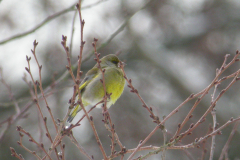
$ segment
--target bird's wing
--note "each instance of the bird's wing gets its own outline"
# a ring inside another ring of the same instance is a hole
[[[96,67],[94,67],[86,73],[85,77],[81,83],[79,89],[81,93],[81,95],[84,91],[86,86],[94,79],[99,75],[98,72],[100,70]],[[76,115],[81,109],[82,108],[78,105],[77,105],[69,116],[67,121],[70,122],[71,122]],[[75,94],[78,95],[78,92]]]
[[[94,78],[96,78],[98,76],[97,72],[98,74],[98,69],[99,68],[95,67],[93,68],[86,73],[85,77],[81,83],[80,86],[79,90],[80,89],[81,92]]]

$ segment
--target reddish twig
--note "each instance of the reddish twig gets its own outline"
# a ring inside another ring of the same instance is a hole
[[[35,140],[34,139],[29,132],[26,132],[22,127],[18,126],[17,127],[17,131],[19,131],[20,135],[20,141],[23,136],[21,133],[22,133],[28,136],[29,137],[29,141],[35,143],[38,147],[42,149],[42,150],[47,156],[50,160],[52,160],[52,159],[45,149],[42,143],[40,144]],[[22,142],[22,141],[18,143],[19,145],[23,143]],[[25,149],[26,149],[26,147],[22,147]],[[31,154],[35,154],[37,153],[33,153]],[[41,159],[40,156],[39,158]],[[22,146],[24,145],[20,145]]]
[[[85,115],[90,123],[97,141],[104,158],[105,159],[107,159],[107,157],[100,140],[94,125],[93,121],[93,117],[88,115],[88,114],[82,103],[80,90],[78,89],[80,84],[80,82],[81,70],[80,72],[82,57],[83,49],[85,42],[84,40],[83,42],[83,32],[84,20],[82,20],[81,11],[81,0],[79,0],[79,4],[76,5],[77,9],[78,9],[80,21],[81,29],[81,39],[80,54],[78,58],[77,76],[74,79],[75,84],[74,87],[74,91],[73,96],[71,100],[71,104],[69,108],[68,113],[61,124],[63,126],[73,106],[72,104],[74,104],[76,93],[78,93],[78,100],[77,104],[81,107],[85,114]],[[51,148],[53,148],[57,146],[57,142],[59,142],[59,139],[63,139],[61,138],[64,137],[59,135],[60,132],[58,132],[58,134],[55,139],[53,144],[52,144]],[[68,49],[65,49],[67,53],[68,56],[69,54]],[[68,62],[70,62],[70,58],[68,58]],[[71,71],[73,70],[69,69],[70,72],[73,72]],[[69,66],[71,66],[71,63],[69,63]],[[73,74],[72,77],[74,77]]]
[[[113,135],[109,136],[111,140],[111,153],[110,158],[114,153],[115,144],[114,140],[115,134],[114,125],[113,125],[111,120],[110,115],[107,108],[107,101],[108,99],[111,95],[111,93],[107,93],[106,88],[105,79],[104,72],[105,74],[105,69],[102,69],[101,64],[100,58],[99,60],[100,55],[101,54],[97,53],[96,44],[98,40],[95,38],[94,37],[94,42],[92,44],[94,48],[95,54],[96,59],[95,57],[95,59],[98,65],[98,69],[99,69],[102,75],[102,77],[101,81],[103,85],[104,92],[103,103],[103,111],[102,111],[104,116],[104,120],[103,121],[105,124],[105,126],[109,132]],[[110,128],[108,127],[108,123],[109,121]],[[121,146],[120,147],[123,145],[120,143]]]
[[[197,123],[191,126],[190,127],[188,130],[183,133],[179,135],[178,140],[182,139],[183,138],[190,133],[198,126],[205,121],[205,119],[208,113],[210,113],[215,106],[217,102],[228,89],[238,80],[240,79],[238,78],[237,78],[240,73],[240,70],[238,70],[238,73],[226,88],[222,90],[210,106],[200,119],[199,119]]]
[[[115,133],[114,124],[112,122],[111,118],[106,105],[107,105],[107,100],[111,95],[111,93],[107,93],[106,88],[104,75],[105,71],[105,69],[102,69],[101,65],[100,64],[101,62],[99,58],[100,56],[101,55],[97,53],[96,45],[97,39],[94,39],[93,45],[95,53],[96,58],[94,59],[97,61],[98,65],[98,67],[101,73],[102,73],[102,77],[101,81],[103,85],[104,92],[103,103],[103,113],[104,119],[103,121],[105,124],[106,129],[113,135],[109,136],[111,140],[111,155],[109,156],[110,158],[110,160],[115,152],[115,142],[114,138],[115,138],[117,142],[121,149],[122,150],[124,148],[121,142],[120,141],[118,136],[116,132]]]
[[[205,158],[206,152],[207,154],[206,143],[207,139],[206,139],[202,141],[202,153],[201,160],[204,160]],[[211,125],[209,125],[208,130],[206,135],[207,135],[213,131],[213,129]],[[194,140],[197,141],[198,137],[197,139]]]
[[[18,158],[20,160],[25,160],[21,154],[17,154],[14,148],[10,147],[11,155],[12,156]]]
[[[235,56],[234,56],[233,60],[226,65],[225,65],[227,58],[227,56],[225,56],[225,59],[223,64],[218,75],[217,75],[209,86],[201,92],[198,94],[202,95],[195,103],[193,107],[187,115],[185,119],[182,124],[184,124],[193,116],[189,113],[192,113],[195,108],[201,100],[208,92],[213,85],[215,85],[216,81],[220,75],[220,73],[222,73],[230,66],[238,60],[236,60],[240,53],[240,52],[237,51]],[[226,91],[228,89],[235,83],[240,70],[238,70],[235,75],[234,79],[225,90],[222,91],[205,113],[199,121],[194,125],[194,124],[189,126],[191,127],[188,130],[177,137],[176,138],[177,133],[171,140],[171,141],[176,140],[174,141],[178,141],[183,138],[187,135],[191,133],[191,131],[197,127],[198,125],[204,121],[206,116],[212,109],[215,105],[216,103],[219,99]],[[192,95],[179,106],[167,116],[166,117],[163,121],[156,126],[150,134],[142,141],[139,144],[134,152],[129,156],[128,160],[130,160],[136,153],[141,146],[147,142],[150,138],[161,126],[164,122],[174,114],[178,112],[179,109],[183,106],[182,104],[185,104],[185,101],[189,101],[194,95],[192,93]],[[180,131],[183,126],[180,124],[176,133],[180,132]],[[128,87],[132,88],[131,85]],[[128,82],[129,83],[132,81]]]
[[[42,75],[41,73],[42,69],[42,65],[40,65],[36,56],[36,47],[38,44],[38,42],[36,42],[36,39],[33,44],[34,44],[34,48],[35,49],[31,50],[33,55],[34,55],[35,60],[37,64],[39,71],[39,82],[36,81],[36,82],[39,86],[39,88],[41,92],[43,98],[46,105],[46,107],[50,115],[52,121],[54,125],[56,132],[58,132],[58,128],[53,116],[51,109],[49,106],[45,96],[42,84]],[[44,123],[46,129],[48,127],[46,127],[47,125],[47,117],[44,117]],[[59,158],[58,153],[56,148],[54,149],[58,160],[59,160]],[[53,143],[52,139],[49,132],[48,131],[49,138],[51,142],[52,143]],[[37,95],[35,91],[35,95],[37,98]],[[40,133],[42,133],[41,130]],[[63,150],[62,151],[63,153]]]
[[[35,103],[38,109],[38,113],[39,113],[41,118],[40,118],[43,122],[45,129],[47,133],[46,134],[51,143],[53,143],[53,141],[51,137],[50,133],[48,129],[46,121],[47,121],[47,117],[44,117],[39,104],[39,100],[37,90],[37,86],[40,86],[41,94],[42,92],[43,99],[45,99],[45,103],[47,104],[47,108],[51,116],[53,123],[55,123],[53,116],[51,113],[51,111],[47,103],[46,98],[44,98],[44,94],[42,88],[42,82],[35,81],[31,72],[30,63],[31,57],[26,56],[27,64],[28,62],[28,67],[25,67],[26,70],[29,74],[31,78],[33,84],[34,90],[34,95],[32,95],[33,100]],[[33,44],[34,47],[33,50],[31,50],[35,58],[36,59],[36,54],[35,55],[36,48],[38,44],[39,43],[35,40]],[[55,153],[58,159],[59,159],[57,150],[55,147]],[[39,72],[41,72],[41,68],[43,68],[38,64],[39,69]],[[38,74],[40,74],[40,78],[41,77],[41,73]],[[38,61],[36,60],[36,62],[38,63]]]
[[[227,141],[222,150],[221,154],[219,158],[219,160],[222,160],[224,156],[225,154],[226,156],[226,154],[228,151],[229,145],[234,135],[237,130],[238,126],[239,128],[240,121],[237,121],[234,126]],[[225,156],[225,160],[226,159],[227,159],[229,158]]]
[[[161,123],[159,117],[154,115],[156,114],[153,113],[152,107],[148,107],[148,106],[140,95],[137,89],[136,90],[132,84],[132,80],[127,78],[126,74],[124,70],[124,65],[122,62],[120,66],[123,72],[124,76],[124,77],[128,83],[128,85],[127,86],[131,89],[130,92],[135,93],[142,103],[144,108],[148,109],[146,110],[150,113],[150,117],[154,120],[152,121],[158,124],[160,124]]]
[[[216,76],[210,84],[204,91],[202,95],[198,98],[193,106],[181,124],[179,124],[178,128],[175,134],[171,139],[171,140],[176,139],[176,138],[179,134],[181,130],[188,120],[190,119],[193,112],[198,105],[205,96],[214,85],[216,84],[219,77],[226,69],[234,63],[235,63],[238,56],[239,56],[240,52],[237,51],[236,54],[232,60],[232,61],[227,64],[226,63],[227,59],[229,56],[230,55],[226,55],[223,63],[219,70],[219,71]]]
[[[154,154],[157,154],[167,148],[168,149],[185,149],[197,147],[197,148],[201,147],[198,145],[207,139],[213,136],[214,135],[221,134],[221,130],[226,127],[230,124],[236,122],[236,121],[240,121],[240,117],[239,117],[235,119],[232,118],[223,125],[214,131],[210,133],[205,136],[195,140],[195,141],[189,144],[180,146],[175,146],[173,145],[177,143],[177,141],[173,141],[161,147],[159,147],[159,149],[155,151],[151,152],[150,152],[144,156],[143,156],[138,160],[142,160]],[[136,149],[135,150],[136,152]]]
[[[72,133],[68,136],[70,138],[72,142],[76,145],[80,152],[86,156],[89,160],[93,160],[91,156],[87,154],[87,152],[82,148],[84,147],[80,146],[75,138]]]
[[[41,92],[43,98],[47,108],[50,115],[56,131],[58,130],[57,126],[53,117],[53,115],[47,101],[43,90],[42,81],[42,76],[41,72],[42,68],[42,65],[40,65],[36,56],[36,52],[35,52],[37,44],[38,44],[38,41],[37,43],[35,39],[34,44],[34,50],[31,50],[34,56],[34,57],[39,69],[39,81],[38,85],[39,83],[39,88]],[[37,81],[36,82],[37,84]],[[37,98],[37,95],[36,96]]]

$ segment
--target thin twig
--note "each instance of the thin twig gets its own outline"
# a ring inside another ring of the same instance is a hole
[[[14,148],[10,147],[10,150],[12,154],[10,155],[17,158],[20,160],[25,160],[21,154],[17,154]]]
[[[68,128],[64,128],[61,132],[62,132],[62,136],[64,136],[70,134],[72,129],[76,127],[80,126],[80,123],[83,119],[84,118],[86,117],[85,113],[74,125],[71,124]],[[95,108],[96,108],[97,105],[103,103],[103,101],[101,101],[99,102],[88,110],[90,111],[86,112],[89,113]]]
[[[128,160],[131,160],[136,153],[141,147],[141,146],[147,142],[152,136],[160,127],[158,124],[149,135],[142,141],[140,141],[140,142],[134,151],[135,152],[131,152],[133,153],[128,157]]]
[[[50,148],[52,149],[48,151],[49,155],[54,147],[54,150],[57,146],[57,144],[60,144],[62,139],[62,133],[61,135],[62,129],[66,129],[62,126],[64,126],[66,121],[68,117],[68,116],[75,105],[75,99],[78,91],[77,91],[79,87],[76,83],[74,86],[73,95],[71,99],[69,101],[70,105],[68,109],[67,113],[63,120],[60,124],[60,126],[52,144]],[[70,54],[69,52],[69,48],[66,46],[67,38],[66,36],[62,36],[62,40],[61,43],[64,48],[67,55],[67,59],[68,63],[69,66],[66,66],[66,67],[74,82],[75,83],[77,82],[75,77],[73,73],[71,62]],[[78,83],[80,83],[79,80]]]
[[[166,135],[167,131],[164,127],[164,129],[162,129],[163,137],[163,145],[165,145],[167,140],[167,133]],[[161,158],[163,159],[161,160],[165,160],[166,156],[166,150],[165,148],[162,152]],[[163,117],[163,119],[164,119],[164,118]],[[164,124],[163,123],[163,125],[164,125]]]
[[[16,143],[18,143],[18,145],[19,145],[23,148],[28,152],[32,154],[39,160],[41,160],[41,158],[37,155],[35,151],[32,151],[26,147],[22,144],[22,139],[23,135],[20,133],[19,132],[20,136],[20,141]]]
[[[34,56],[34,57],[39,69],[39,88],[41,92],[43,98],[46,105],[46,109],[47,108],[50,115],[52,121],[54,125],[56,131],[58,131],[58,128],[55,121],[50,107],[49,106],[45,96],[42,84],[42,76],[41,72],[42,68],[42,65],[40,65],[36,56],[35,47],[33,51],[32,52]],[[36,40],[34,43],[35,44],[37,44]],[[37,95],[36,96],[37,98]]]
[[[65,160],[65,145],[64,142],[61,146],[60,144],[61,150],[62,151],[60,156],[61,160]]]
[[[215,143],[216,145],[215,140],[215,134],[214,136],[213,134],[212,139],[211,145],[210,152],[209,160],[213,160],[213,158],[215,147]],[[217,124],[216,115],[216,111],[215,107],[214,107],[211,112],[211,113],[213,120],[213,125],[212,130],[214,131],[216,128]],[[219,84],[220,83],[217,83],[214,88],[214,89],[211,99],[211,103],[214,103],[214,97]],[[217,75],[219,71],[217,68],[216,72],[216,76]]]
[[[38,147],[42,149],[49,159],[52,160],[52,159],[45,149],[43,145],[39,144],[31,135],[30,133],[25,131],[22,127],[18,126],[17,127],[17,131],[19,131],[19,132],[24,134],[28,136],[29,137],[29,141],[35,143]],[[20,141],[22,137],[22,136],[20,133]]]
[[[205,158],[206,152],[207,154],[206,143],[207,139],[206,139],[202,141],[202,153],[201,160],[204,160]],[[207,135],[213,131],[212,127],[213,126],[209,125],[208,130],[206,135]],[[196,141],[196,140],[195,139],[195,141]]]
[[[101,54],[97,53],[96,44],[98,40],[94,38],[94,42],[92,44],[94,48],[95,53],[94,51],[96,57],[95,60],[96,60],[98,65],[98,69],[99,69],[102,75],[102,77],[101,81],[103,85],[104,94],[103,101],[103,114],[105,117],[105,122],[107,119],[108,114],[107,107],[107,102],[108,94],[106,90],[105,80],[104,75],[105,69],[102,69],[101,65],[99,64],[101,63],[99,57],[101,56],[99,55]],[[111,153],[113,152],[114,146],[114,141],[113,137],[114,135],[113,133],[111,140],[112,143],[111,148]],[[107,159],[107,157],[104,157],[104,159]],[[105,154],[105,151],[104,152]]]
[[[73,135],[74,134],[71,134],[68,136],[72,142],[76,145],[80,152],[86,156],[89,160],[93,160],[91,156],[89,155],[88,154],[83,148],[83,147],[79,145],[79,144]]]
[[[240,121],[237,121],[234,126],[232,130],[226,143],[223,148],[219,158],[219,160],[222,160],[224,156],[225,155],[227,155],[224,153],[228,152],[229,145],[234,135],[237,130],[238,127],[240,123]],[[228,157],[225,157],[226,160]]]
[[[104,91],[103,104],[103,111],[105,127],[111,132],[112,136],[110,136],[111,142],[111,153],[110,158],[114,153],[115,144],[114,140],[115,134],[114,125],[113,125],[111,120],[110,115],[107,108],[107,101],[109,96],[110,98],[111,94],[112,93],[107,93],[106,88],[105,79],[104,72],[105,74],[105,69],[102,69],[100,59],[99,60],[100,55],[101,54],[97,53],[96,44],[98,40],[95,38],[94,37],[94,42],[92,44],[94,48],[96,58],[94,59],[96,60],[98,65],[98,69],[99,69],[102,75],[102,77],[101,81],[103,86]],[[109,121],[110,128],[108,127],[108,123]],[[121,146],[120,147],[123,145],[120,143]]]

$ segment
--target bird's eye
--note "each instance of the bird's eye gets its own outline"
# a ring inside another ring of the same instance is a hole
[[[118,64],[118,61],[111,61],[113,62],[111,63]]]

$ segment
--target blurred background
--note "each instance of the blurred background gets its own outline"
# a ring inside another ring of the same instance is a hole
[[[128,65],[124,68],[128,77],[132,79],[134,85],[147,104],[153,108],[155,114],[161,117],[167,115],[192,93],[197,93],[208,86],[215,76],[217,68],[221,66],[225,54],[230,54],[231,59],[240,47],[240,0],[153,0],[147,5],[145,0],[89,0],[82,3],[82,14],[85,21],[84,36],[86,43],[83,52],[86,57],[93,49],[91,44],[94,37],[98,39],[99,46],[103,43],[129,18],[124,28],[104,47],[99,50],[102,56],[109,54],[121,53],[118,57]],[[57,79],[65,72],[67,63],[65,51],[61,45],[61,39],[62,35],[68,36],[68,46],[70,42],[75,11],[71,8],[32,32],[21,37],[8,40],[8,38],[31,30],[41,23],[50,16],[60,12],[76,4],[76,0],[34,0],[19,0],[6,1],[2,0],[0,4],[0,66],[2,70],[4,80],[9,84],[21,110],[31,99],[28,86],[22,79],[27,65],[26,55],[31,56],[32,43],[36,39],[39,43],[36,51],[39,62],[43,65],[42,73],[43,89],[51,85],[53,76]],[[119,137],[124,146],[128,149],[135,148],[153,129],[156,125],[152,121],[149,114],[135,94],[130,93],[126,86],[123,95],[109,111]],[[12,147],[26,159],[36,159],[16,144],[20,137],[15,126],[20,125],[38,140],[39,134],[37,107],[33,105],[25,114],[24,118],[19,119],[8,128],[0,142],[0,159],[6,160],[17,159],[12,156],[8,147]],[[72,97],[73,83],[69,76],[59,83],[53,90],[54,91],[47,99],[55,118],[63,119],[67,111],[68,101]],[[237,82],[217,103],[217,122],[221,125],[231,118],[239,117],[240,91],[240,86]],[[88,121],[84,120],[81,125],[72,131],[78,141],[90,155],[94,155],[95,159],[102,159],[101,154]],[[6,87],[0,82],[0,123],[11,115],[15,114],[15,109]],[[185,105],[181,110],[166,122],[167,136],[169,140],[194,103],[194,100]],[[110,139],[102,121],[102,110],[96,109],[90,114],[94,117],[95,124],[107,154],[110,155]],[[202,146],[198,149],[188,149],[189,154],[181,150],[168,150],[166,159],[197,159],[202,157]],[[72,62],[76,63],[79,52],[80,40],[79,18],[77,14],[75,21],[72,48]],[[193,117],[187,124],[183,131],[187,129],[190,124],[196,122],[210,105],[212,89],[193,113]],[[208,115],[206,121],[194,131],[192,135],[183,140],[181,144],[187,144],[193,142],[195,138],[203,136],[207,133],[209,124],[212,123],[212,116]],[[222,135],[216,137],[216,146],[214,159],[218,159],[222,149],[233,127],[233,123],[222,131]],[[239,145],[240,137],[239,128],[229,146],[229,158],[235,160],[240,159]],[[83,156],[67,137],[63,140],[66,145],[66,159],[84,159]],[[163,145],[163,136],[160,130],[145,144],[159,146]],[[82,64],[82,70],[84,74],[95,64],[94,55]],[[35,81],[39,79],[37,66],[32,56],[31,67]],[[223,74],[228,75],[234,72],[239,68],[239,64],[235,64]],[[36,146],[25,138],[24,145],[37,152]],[[207,152],[204,159],[208,159],[210,150],[210,138],[206,144]],[[46,116],[50,117],[42,100],[40,103]],[[217,94],[230,82],[226,81],[220,85]],[[53,136],[55,133],[54,128],[49,119],[49,127]],[[161,154],[153,155],[150,159],[161,159]],[[0,127],[1,135],[6,127],[6,122]],[[82,116],[80,112],[74,122]],[[44,137],[43,142],[47,143],[48,138]],[[149,151],[137,153],[144,155]],[[30,80],[28,74],[26,79]]]

